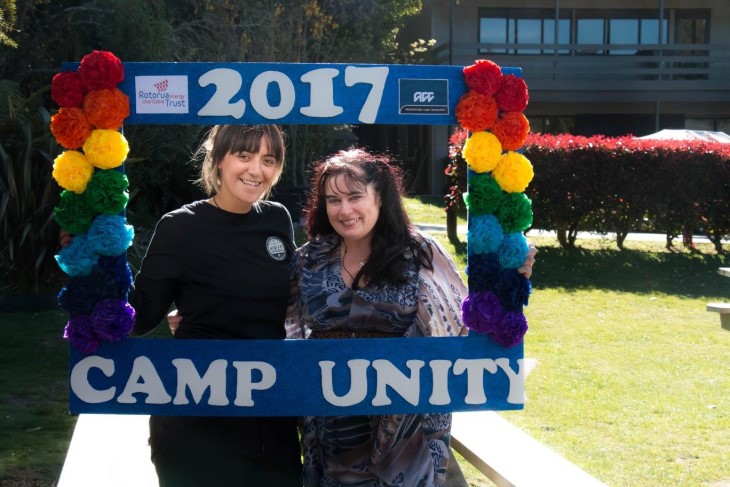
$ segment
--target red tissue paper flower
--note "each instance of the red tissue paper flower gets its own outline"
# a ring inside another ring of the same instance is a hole
[[[517,150],[523,146],[530,129],[529,122],[522,112],[503,112],[491,130],[500,142],[504,150]]]
[[[51,117],[51,123],[50,128],[53,135],[60,145],[68,149],[77,149],[83,146],[84,143],[91,133],[93,128],[82,109],[77,107],[62,107],[59,112]]]
[[[57,74],[52,78],[51,89],[51,98],[61,107],[80,107],[83,103],[86,92],[86,90],[77,72],[62,72]]]
[[[109,51],[101,51],[95,50],[83,57],[78,68],[78,72],[81,80],[89,91],[107,88],[113,88],[124,80],[123,66],[119,58]]]
[[[493,96],[488,95],[484,95],[472,90],[470,90],[461,97],[456,107],[456,117],[460,125],[467,130],[474,132],[478,132],[490,129],[496,121],[498,116],[498,111],[497,104]]]
[[[495,63],[489,60],[483,59],[478,59],[473,65],[465,67],[463,71],[466,83],[469,88],[479,93],[486,95],[493,95],[501,88],[503,75],[500,67]]]
[[[102,129],[117,130],[122,126],[123,120],[130,115],[130,104],[129,97],[117,88],[96,90],[89,92],[84,101],[84,110],[90,122],[97,128]]]
[[[517,112],[522,111],[526,108],[528,101],[528,91],[526,83],[523,79],[512,74],[503,76],[501,89],[494,95],[498,106],[501,111],[510,112]]]

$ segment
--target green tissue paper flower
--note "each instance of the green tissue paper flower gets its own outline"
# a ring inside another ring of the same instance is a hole
[[[494,214],[503,199],[505,194],[495,179],[490,174],[471,173],[469,180],[469,191],[464,197],[469,213],[473,215]]]
[[[86,232],[91,225],[94,215],[93,211],[89,206],[86,199],[85,193],[79,194],[69,191],[63,190],[60,195],[59,205],[54,208],[55,214],[55,219],[61,228],[73,234],[78,234]]]
[[[533,216],[531,201],[524,193],[506,193],[498,208],[496,214],[498,220],[502,226],[505,233],[521,232],[532,226]]]
[[[110,214],[117,214],[123,211],[127,204],[129,199],[127,191],[129,184],[127,176],[121,172],[116,170],[97,170],[88,184],[85,192],[89,206],[95,213]]]

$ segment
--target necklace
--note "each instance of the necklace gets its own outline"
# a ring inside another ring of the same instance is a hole
[[[220,209],[219,205],[217,204],[215,196],[213,197],[212,198],[212,203],[214,204],[216,208]]]
[[[355,278],[352,273],[348,270],[343,261],[342,264],[342,268],[350,277],[354,282]]]
[[[341,260],[341,266],[344,271],[348,274],[353,281],[355,280],[355,276],[350,272],[345,263],[345,258],[348,253],[348,249],[346,244],[343,240],[342,246],[343,254]],[[360,257],[358,265],[358,272],[360,271],[367,261],[367,257]]]

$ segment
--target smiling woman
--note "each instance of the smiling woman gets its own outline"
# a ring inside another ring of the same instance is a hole
[[[434,240],[412,227],[403,205],[401,170],[387,157],[357,149],[336,153],[315,168],[310,201],[305,212],[309,241],[295,255],[287,322],[289,338],[385,338],[455,336],[463,331],[459,307],[466,290],[450,258]],[[450,414],[391,415],[304,417],[302,429],[304,486],[389,485],[444,485],[449,458]]]
[[[283,132],[275,125],[224,125],[214,127],[198,153],[203,159],[199,182],[209,196],[163,216],[156,228],[129,299],[137,312],[132,335],[146,334],[157,326],[174,303],[183,317],[173,336],[177,339],[283,339],[285,334],[283,325],[288,295],[289,259],[294,250],[292,220],[283,205],[265,200],[283,171],[285,148]],[[299,449],[295,420],[291,418],[152,417],[150,421],[151,456],[162,486],[211,485],[297,485],[300,471]],[[266,275],[264,280],[251,278]]]

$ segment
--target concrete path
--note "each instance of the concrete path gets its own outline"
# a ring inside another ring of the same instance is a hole
[[[625,240],[640,241],[651,241],[666,242],[666,236],[662,234],[646,233],[629,233]],[[578,232],[577,239],[605,239],[611,241],[615,241],[615,233],[601,234],[593,232]],[[423,231],[436,232],[446,232],[446,224],[415,223],[415,226]],[[527,237],[540,237],[557,238],[556,231],[533,229],[526,234]],[[709,239],[703,235],[693,235],[693,242],[698,243],[711,243]],[[467,225],[459,225],[456,232],[461,235],[467,235]],[[682,236],[678,236],[673,240],[674,244],[682,246]],[[723,239],[723,244],[730,244],[730,239]]]

